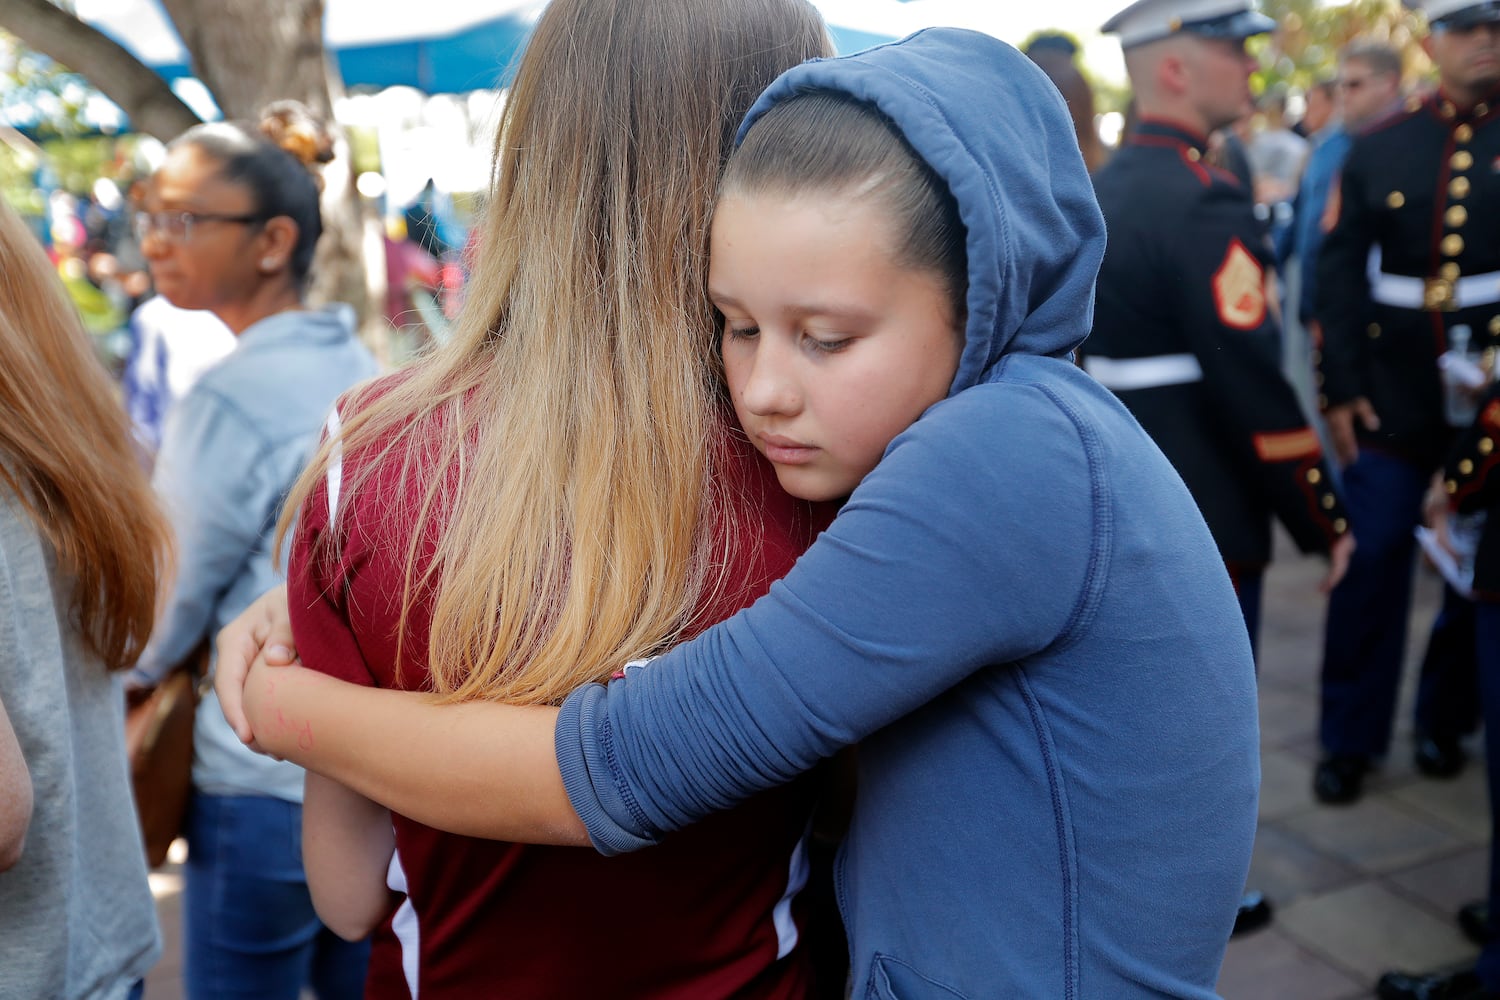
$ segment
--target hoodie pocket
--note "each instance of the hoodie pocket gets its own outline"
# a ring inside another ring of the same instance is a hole
[[[967,995],[925,976],[906,963],[891,957],[877,954],[873,958],[866,996],[867,1000],[960,1000],[968,1000]]]

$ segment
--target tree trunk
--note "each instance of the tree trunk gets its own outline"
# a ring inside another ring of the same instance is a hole
[[[343,87],[323,48],[323,0],[160,0],[188,50],[196,76],[210,89],[226,118],[254,121],[260,108],[274,100],[295,98],[331,125],[337,137],[337,158],[322,169],[325,182],[322,204],[324,232],[313,267],[310,297],[314,302],[342,301],[354,306],[366,331],[380,316],[370,292],[370,274],[384,278],[384,265],[377,254],[367,261],[362,206],[355,187],[349,145],[332,116],[333,95]]]
[[[200,121],[197,115],[174,94],[167,83],[112,39],[46,0],[5,0],[0,9],[0,24],[31,48],[80,73],[124,111],[135,129],[166,142]]]

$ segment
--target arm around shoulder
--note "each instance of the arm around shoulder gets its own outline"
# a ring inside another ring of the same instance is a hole
[[[579,846],[588,844],[587,834],[565,795],[553,747],[553,731],[558,709],[541,706],[517,706],[488,702],[440,704],[423,694],[366,687],[342,681],[303,667],[271,667],[258,660],[248,675],[244,691],[244,709],[259,745],[267,752],[331,778],[386,808],[434,828],[464,835],[521,842]]]

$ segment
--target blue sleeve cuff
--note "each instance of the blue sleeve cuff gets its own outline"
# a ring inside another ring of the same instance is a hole
[[[555,753],[564,784],[572,805],[587,829],[593,846],[602,854],[609,856],[630,852],[654,845],[660,837],[645,828],[638,809],[611,765],[613,755],[607,711],[607,690],[603,685],[593,684],[572,693],[563,704],[554,731]]]

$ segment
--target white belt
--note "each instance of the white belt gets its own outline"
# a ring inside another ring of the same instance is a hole
[[[1086,372],[1102,385],[1113,391],[1124,391],[1199,382],[1203,377],[1201,366],[1193,354],[1185,353],[1130,359],[1119,359],[1090,355],[1085,356],[1083,365]]]
[[[1455,279],[1425,279],[1413,276],[1392,274],[1381,271],[1381,251],[1376,247],[1370,251],[1367,269],[1371,300],[1389,306],[1416,310],[1441,309],[1446,311],[1500,303],[1500,272],[1461,276]]]

